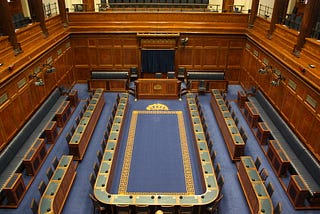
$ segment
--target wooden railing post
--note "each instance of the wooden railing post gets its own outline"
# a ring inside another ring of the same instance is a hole
[[[284,0],[275,0],[273,8],[273,11],[270,25],[270,29],[269,29],[267,37],[270,39],[272,38],[272,35],[276,27],[276,24],[281,23],[284,17],[283,17],[286,13],[287,8],[288,4],[288,0],[282,1]]]
[[[39,22],[43,33],[47,38],[48,35],[48,31],[45,24],[45,17],[44,13],[42,0],[29,0],[28,2],[31,15],[33,21]]]
[[[12,14],[10,13],[10,9],[9,4],[7,0],[0,0],[0,10],[2,14],[0,21],[0,25],[2,29],[2,33],[7,36],[9,36],[9,40],[14,50],[15,54],[16,55],[22,52],[20,45],[17,40],[17,38],[15,32],[15,28],[13,22]]]
[[[250,12],[249,23],[249,28],[252,28],[254,25],[255,20],[257,16],[259,4],[260,2],[260,0],[252,0],[251,13]]]
[[[320,1],[318,0],[309,0],[305,8],[300,28],[300,33],[297,40],[297,44],[296,44],[294,49],[293,54],[298,57],[300,56],[300,53],[304,45],[306,37],[310,37],[310,36],[320,14]]]

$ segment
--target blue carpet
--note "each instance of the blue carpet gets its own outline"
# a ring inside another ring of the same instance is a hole
[[[214,142],[213,148],[217,151],[216,163],[219,162],[221,166],[221,172],[224,177],[225,181],[222,192],[224,197],[220,205],[220,213],[225,214],[229,214],[242,213],[240,214],[250,213],[236,174],[237,170],[235,164],[231,162],[224,142],[210,106],[210,95],[208,94],[199,97],[201,106],[204,112],[210,134]],[[96,153],[100,148],[100,144],[111,110],[116,98],[116,93],[105,93],[106,102],[94,133],[83,160],[79,163],[76,178],[65,205],[63,212],[67,214],[73,213],[82,214],[92,213],[93,206],[88,197],[88,193],[92,192],[89,182],[89,176],[92,171],[93,163],[97,161]],[[254,158],[259,155],[262,160],[262,166],[268,169],[269,175],[267,182],[271,181],[275,188],[275,191],[272,197],[273,205],[281,201],[283,208],[282,214],[320,214],[320,210],[304,210],[298,211],[294,210],[287,196],[271,168],[260,147],[239,110],[235,102],[231,102],[232,108],[239,119],[239,125],[245,128],[248,138],[245,154],[250,155]],[[61,157],[62,154],[68,154],[68,146],[65,139],[65,136],[70,127],[75,124],[75,120],[81,108],[83,103],[80,104],[72,116],[53,148],[21,203],[18,209],[0,209],[0,214],[9,214],[32,213],[29,207],[32,198],[40,199],[40,194],[37,188],[38,184],[42,180],[48,181],[45,174],[46,170],[51,164],[51,162],[55,156]],[[129,110],[135,109],[138,110],[144,110],[149,104],[157,102],[165,104],[169,106],[171,110],[182,110],[186,112],[186,106],[184,101],[178,102],[171,106],[172,101],[166,100],[140,100],[135,103],[131,97]],[[238,85],[229,85],[227,99],[234,101],[237,99],[237,91],[242,88]],[[88,97],[87,84],[77,84],[73,87],[79,90],[79,97],[83,100]],[[190,138],[191,128],[186,125],[187,133],[187,138]],[[193,172],[194,177],[200,177],[197,171]],[[196,187],[199,181],[194,180]],[[185,115],[185,125],[188,122]],[[190,156],[193,156],[190,149]],[[130,120],[130,117],[125,120]]]
[[[178,119],[176,114],[145,114],[140,112],[138,115],[136,126],[130,129],[136,129],[135,132],[133,149],[129,175],[128,192],[186,192],[184,172],[179,132]]]
[[[147,107],[152,104],[157,104],[166,105],[169,109],[174,111],[177,110],[183,111],[184,122],[186,130],[187,139],[193,139],[192,130],[190,125],[186,125],[190,123],[187,112],[188,112],[186,100],[181,101],[175,100],[139,100],[135,102],[131,96],[129,103],[127,117],[126,116],[123,131],[123,135],[120,141],[120,145],[118,153],[118,158],[114,172],[113,179],[110,191],[112,193],[118,193],[119,182],[121,177],[121,171],[124,159],[125,151],[130,125],[131,118],[132,116],[131,112],[135,110],[146,110]],[[192,173],[193,177],[195,192],[197,194],[203,193],[203,191],[200,172],[199,168],[195,164],[198,160],[195,151],[193,148],[193,140],[187,140],[191,162]],[[141,124],[141,126],[148,128],[148,124]],[[149,134],[148,131],[144,130],[144,135],[145,134]],[[172,124],[169,126],[172,127]],[[164,136],[160,137],[163,138]],[[175,129],[175,127],[172,128]]]

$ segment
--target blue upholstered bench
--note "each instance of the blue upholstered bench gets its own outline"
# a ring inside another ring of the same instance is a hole
[[[91,79],[125,79],[129,78],[129,72],[127,71],[92,71],[91,74]]]
[[[91,73],[91,77],[88,81],[88,88],[90,91],[95,89],[102,88],[106,91],[123,92],[125,92],[128,88],[129,78],[130,80],[129,69],[128,71],[120,70],[92,70]]]
[[[12,140],[10,142],[8,146],[1,152],[0,157],[0,191],[2,191],[3,186],[8,178],[19,169],[23,160],[25,155],[30,147],[35,141],[42,133],[47,123],[54,118],[55,114],[53,113],[59,108],[61,104],[66,98],[66,96],[61,96],[58,88],[56,88],[47,99]]]
[[[224,72],[212,71],[207,72],[201,71],[188,71],[187,74],[187,78],[190,80],[225,80],[225,76]]]
[[[207,92],[212,89],[219,89],[227,92],[228,82],[226,79],[225,81],[225,75],[224,71],[187,71],[186,78],[187,76],[187,84],[189,89],[194,92],[198,91],[200,86],[205,88],[206,93]]]
[[[279,114],[268,101],[267,99],[259,89],[253,97],[247,97],[253,103],[254,103],[258,110],[263,121],[266,122],[271,130],[271,133],[274,139],[278,140],[289,159],[291,165],[295,172],[303,178],[308,187],[310,194],[313,199],[319,200],[320,196],[320,164],[307,148],[304,145],[293,132]]]

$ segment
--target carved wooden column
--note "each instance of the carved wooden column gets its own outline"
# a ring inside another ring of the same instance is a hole
[[[249,28],[252,28],[254,25],[255,20],[257,16],[258,9],[260,1],[261,0],[252,0],[251,13],[250,12],[249,23]]]
[[[234,5],[234,0],[223,0],[222,11],[223,12],[232,12],[232,7],[229,6]]]
[[[300,27],[300,33],[297,40],[297,43],[294,50],[294,55],[298,57],[300,56],[300,53],[302,49],[305,42],[305,38],[310,37],[312,30],[316,24],[318,18],[320,14],[320,1],[318,0],[309,0],[304,10],[304,13]]]
[[[28,3],[31,16],[34,22],[35,21],[40,23],[40,26],[45,36],[48,36],[48,31],[45,24],[45,17],[44,13],[42,0],[28,0]]]
[[[59,12],[63,23],[65,27],[68,25],[67,15],[66,10],[65,0],[58,0]]]
[[[9,36],[9,40],[13,48],[16,55],[22,52],[20,45],[17,40],[17,38],[15,32],[15,28],[13,24],[12,14],[10,13],[10,9],[9,4],[7,0],[0,0],[0,10],[2,15],[0,19],[0,25],[2,29],[2,33],[7,36]]]
[[[288,4],[288,0],[275,0],[273,8],[273,11],[270,25],[270,29],[269,29],[267,37],[270,39],[272,38],[272,35],[275,29],[276,25],[277,24],[282,23],[284,17],[283,17],[286,12]]]

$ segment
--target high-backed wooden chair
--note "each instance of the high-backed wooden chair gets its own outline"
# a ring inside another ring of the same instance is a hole
[[[221,175],[220,175],[217,182],[220,190],[221,191],[224,184],[224,177]]]
[[[59,161],[56,155],[52,161],[52,165],[54,169],[56,169],[59,163]]]
[[[220,163],[217,163],[217,164],[214,169],[216,177],[218,178],[219,174],[220,174],[221,168]]]
[[[185,205],[181,205],[179,208],[179,212],[177,213],[182,214],[193,214],[194,212],[194,206],[190,205],[190,206]]]
[[[206,207],[205,206],[205,211],[203,213],[213,214],[215,213],[219,213],[219,207],[220,203],[223,198],[223,194],[220,194],[218,198],[212,203],[210,204]]]
[[[156,73],[155,74],[155,78],[162,78],[162,73],[158,72]]]
[[[90,198],[93,204],[93,213],[96,213],[96,211],[99,213],[105,213],[107,209],[106,208],[106,207],[97,200],[93,194],[89,194],[89,198]]]
[[[216,157],[216,152],[214,149],[211,153],[211,159],[213,165],[214,163],[214,161]]]
[[[46,177],[47,175],[48,180],[50,180],[54,172],[51,166],[49,166],[46,172]]]
[[[93,190],[94,188],[96,177],[93,173],[90,173],[89,177],[89,181],[92,188]]]
[[[97,176],[97,175],[99,171],[99,165],[96,161],[93,165],[93,168],[95,176]]]
[[[205,94],[207,90],[206,84],[204,80],[200,80],[199,83],[198,90],[198,94],[201,95]]]
[[[259,156],[257,156],[255,162],[254,163],[257,170],[259,170],[259,169],[261,165],[261,160]]]
[[[263,181],[265,182],[268,177],[268,172],[266,168],[263,168],[260,172],[260,176]]]
[[[98,149],[97,154],[97,158],[99,163],[101,163],[102,157],[103,159],[103,155],[100,149],[99,151]]]
[[[239,120],[237,116],[236,118],[235,116],[234,121],[236,125],[237,127],[239,123]]]
[[[30,208],[33,214],[37,214],[38,212],[38,203],[35,198],[32,198],[30,205]]]
[[[282,203],[280,202],[278,202],[274,209],[274,214],[281,214],[282,210]]]
[[[42,179],[38,186],[38,190],[39,190],[41,196],[42,196],[47,186],[47,185]]]
[[[269,182],[266,187],[268,193],[271,198],[274,191],[274,188],[271,182]]]

